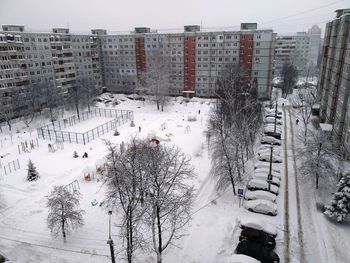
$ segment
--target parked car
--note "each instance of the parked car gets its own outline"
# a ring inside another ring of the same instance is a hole
[[[268,215],[273,216],[277,215],[277,205],[274,203],[270,201],[262,199],[255,199],[257,200],[252,200],[246,201],[244,205],[247,210],[253,212],[264,214]]]
[[[239,241],[249,241],[259,243],[259,244],[267,246],[273,249],[275,248],[276,244],[275,238],[270,235],[258,230],[247,228],[248,229],[243,229],[239,238]]]
[[[271,153],[263,153],[258,156],[258,159],[261,161],[270,162],[270,157],[273,163],[282,163],[282,158],[274,154],[272,154],[272,158],[270,154]]]
[[[264,116],[267,117],[274,117],[272,118],[282,119],[282,116],[277,114],[277,115],[274,113],[268,113]]]
[[[281,140],[275,138],[271,136],[263,136],[261,139],[261,143],[264,144],[277,145],[281,145]]]
[[[274,194],[278,195],[279,191],[279,189],[277,186],[270,184],[270,191],[269,189],[269,185],[267,181],[266,180],[256,179],[251,179],[247,184],[248,191],[249,190],[253,191],[258,190],[262,190],[270,192]]]
[[[254,168],[255,170],[260,169],[268,169],[269,172],[269,166],[271,166],[267,163],[261,162],[257,162],[256,164],[255,162]],[[279,167],[278,167],[275,165],[272,166],[272,171],[278,173],[280,173],[280,171]]]
[[[275,114],[275,107],[274,109],[266,108],[265,109],[265,114]],[[281,115],[280,116],[282,115],[282,111],[278,110],[277,111],[277,115]]]
[[[277,139],[281,140],[281,133],[268,131],[264,131],[264,135],[273,137]]]
[[[265,123],[275,123],[275,117],[265,117]],[[282,125],[282,121],[278,119],[276,119],[276,124],[281,125]]]
[[[260,147],[259,148],[257,152],[259,154],[266,153],[270,153],[271,149],[272,148],[273,154],[278,155],[276,156],[280,156],[280,152],[281,153],[279,149],[275,147]]]
[[[253,179],[259,179],[268,181],[267,180],[267,174],[260,173],[256,173],[253,175]],[[276,177],[272,176],[272,179],[270,183],[279,187],[280,185],[280,179]]]
[[[272,249],[255,242],[245,241],[241,241],[236,248],[235,252],[238,254],[242,254],[250,256],[258,260],[262,263],[279,263],[280,261],[278,256]]]
[[[251,200],[262,199],[267,200],[273,202],[275,202],[277,197],[276,195],[266,191],[261,190],[251,191],[247,190],[244,197],[247,200]]]
[[[259,219],[259,218],[248,217],[244,217],[242,218],[237,218],[236,221],[237,223],[241,228],[242,229],[250,228],[265,232],[273,237],[276,237],[277,235],[277,228],[273,225],[264,220]]]
[[[256,178],[260,178],[262,177],[267,178],[267,174],[268,175],[270,171],[268,167],[267,169],[265,168],[258,168],[260,169],[255,169],[254,174],[254,175]],[[279,178],[277,179],[281,180],[281,174],[272,169],[271,172],[271,173],[274,178]]]
[[[268,123],[264,125],[264,130],[266,129],[267,131],[267,129],[274,132],[276,131],[277,132],[282,133],[282,128],[280,126],[276,126],[276,130],[273,123]]]
[[[240,254],[233,254],[230,258],[228,262],[231,263],[260,263],[260,261],[259,261],[254,258],[250,257],[246,255]]]

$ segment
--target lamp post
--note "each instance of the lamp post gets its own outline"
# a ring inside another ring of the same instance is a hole
[[[111,221],[112,211],[110,210],[108,211],[109,219],[109,240],[108,238],[107,244],[109,244],[110,248],[111,258],[111,262],[114,263],[115,263],[114,250],[112,237],[111,239]]]

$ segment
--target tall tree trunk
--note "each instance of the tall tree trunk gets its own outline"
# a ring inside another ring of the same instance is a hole
[[[127,259],[128,263],[132,263],[132,253],[133,249],[132,238],[133,238],[132,231],[132,212],[130,206],[131,205],[128,205],[127,210]]]
[[[161,263],[162,261],[162,232],[160,218],[160,210],[158,205],[157,204],[156,211],[157,222],[158,238],[158,244],[157,259],[157,263]]]
[[[65,221],[63,218],[61,221],[62,226],[62,230],[63,240],[65,244],[66,242],[66,238],[65,225]]]

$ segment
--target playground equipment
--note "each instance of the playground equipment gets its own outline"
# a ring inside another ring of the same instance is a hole
[[[29,152],[33,150],[38,147],[39,147],[38,138],[34,139],[22,141],[19,145],[18,143],[18,150],[19,154],[26,153],[31,153]]]

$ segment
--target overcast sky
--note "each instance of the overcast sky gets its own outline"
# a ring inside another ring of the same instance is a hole
[[[268,28],[282,34],[293,33],[300,31],[305,31],[314,24],[319,25],[324,32],[325,23],[335,17],[335,9],[350,8],[350,0],[238,0],[104,0],[0,0],[0,24],[14,24],[25,25],[28,30],[35,31],[47,31],[54,27],[69,27],[72,32],[88,32],[93,28],[101,28],[106,29],[111,33],[115,31],[130,31],[137,26],[146,26],[155,29],[166,29],[171,32],[176,29],[181,29],[186,24],[202,24],[203,28],[228,30],[238,29],[241,22],[257,22],[260,29]]]

